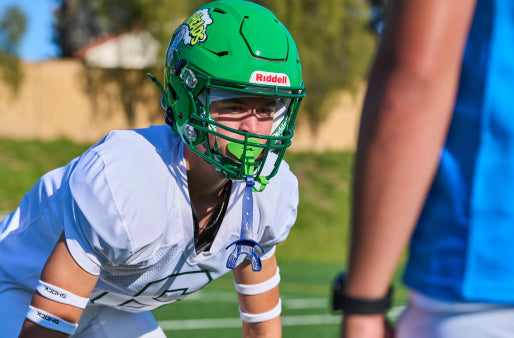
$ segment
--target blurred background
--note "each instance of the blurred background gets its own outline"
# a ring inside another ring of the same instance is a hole
[[[162,122],[162,113],[159,106],[158,92],[146,77],[146,72],[152,72],[161,79],[164,53],[173,31],[193,11],[207,0],[171,0],[167,1],[145,0],[126,1],[116,0],[0,0],[0,135],[5,137],[49,139],[64,137],[79,141],[93,142],[113,128],[131,128]],[[377,24],[383,5],[382,1],[344,0],[286,0],[282,1],[262,0],[257,2],[271,9],[290,30],[298,45],[308,94],[304,101],[298,124],[300,129],[294,143],[294,149],[341,150],[354,149],[356,124],[365,78],[376,41]],[[339,125],[335,138],[333,131],[323,131],[333,125]]]
[[[162,79],[164,55],[173,31],[197,8],[208,1],[188,0],[0,0],[0,219],[16,208],[21,199],[43,173],[67,163],[113,129],[139,128],[164,123],[159,91],[145,75],[149,72]],[[283,300],[285,315],[290,314],[290,326],[285,326],[285,336],[310,337],[314,335],[332,337],[337,331],[338,318],[328,315],[330,281],[337,271],[345,267],[350,204],[349,196],[359,117],[368,71],[380,34],[381,20],[386,0],[261,0],[256,2],[270,9],[289,29],[298,46],[307,93],[298,118],[293,144],[285,158],[300,181],[300,203],[297,222],[288,239],[277,249],[277,256],[281,263]],[[169,310],[156,311],[157,317],[171,329],[185,326],[170,319],[196,312],[185,305],[177,311]],[[230,278],[217,282],[217,290],[222,296],[209,296],[220,306],[220,299],[236,301],[222,292],[233,292]],[[298,299],[307,299],[309,314],[298,313],[302,307]],[[238,319],[234,328],[224,330],[239,336]],[[238,318],[237,306],[230,304],[233,313],[226,316]],[[327,333],[319,330],[319,324],[329,324]],[[403,295],[400,289],[398,304],[402,303]],[[311,331],[297,325],[312,326]],[[197,319],[198,313],[187,318]],[[205,338],[205,331],[197,330]],[[195,336],[191,330],[186,336]],[[291,318],[302,315],[310,317]]]

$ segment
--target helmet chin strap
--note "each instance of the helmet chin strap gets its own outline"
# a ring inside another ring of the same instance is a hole
[[[239,159],[243,161],[244,171],[246,177],[245,181],[246,183],[242,205],[242,218],[240,238],[227,246],[226,249],[235,244],[235,248],[227,260],[226,267],[230,269],[234,269],[240,255],[243,254],[250,258],[253,271],[259,271],[263,268],[261,261],[255,250],[256,246],[261,252],[265,251],[259,243],[252,239],[253,233],[253,194],[255,183],[253,173],[255,163],[255,159],[260,153],[262,149],[258,147],[253,147],[246,144],[242,144],[230,142],[227,147],[229,152]],[[251,138],[247,140],[254,143],[259,143],[257,139]],[[265,186],[260,179],[261,187]],[[263,187],[260,191],[264,189]]]

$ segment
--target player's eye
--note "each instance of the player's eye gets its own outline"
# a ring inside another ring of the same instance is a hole
[[[257,114],[261,116],[269,117],[273,115],[274,111],[274,107],[264,107],[256,109]]]
[[[231,110],[235,111],[240,112],[248,110],[248,108],[242,105],[234,105],[229,107],[229,110]]]
[[[231,110],[240,110],[245,108],[245,106],[243,104],[236,101],[229,101],[222,103],[221,106],[222,109]]]

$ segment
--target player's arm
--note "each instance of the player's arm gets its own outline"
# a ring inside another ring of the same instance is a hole
[[[78,321],[90,295],[97,281],[98,277],[87,272],[80,267],[72,257],[69,251],[63,233],[46,263],[41,275],[41,282],[39,288],[32,298],[30,315],[26,318],[19,337],[36,337],[40,338],[51,337],[66,337],[70,334],[58,331],[71,330]]]
[[[349,269],[345,283],[345,294],[358,298],[382,299],[386,293],[400,257],[406,246],[412,233],[439,163],[440,152],[445,140],[453,109],[457,88],[463,52],[475,5],[475,0],[390,0],[388,4],[387,14],[379,50],[370,76],[368,89],[363,107],[355,167],[352,218],[352,234]],[[343,331],[344,337],[380,337],[383,333],[383,317],[379,315],[344,315]]]
[[[278,284],[280,280],[279,272],[275,256],[274,255],[267,259],[262,261],[262,270],[258,272],[252,271],[250,262],[246,260],[233,271],[235,287],[238,292],[238,297],[240,309],[240,314],[243,321],[242,331],[243,337],[281,337],[282,333],[282,328],[280,316],[281,307]]]

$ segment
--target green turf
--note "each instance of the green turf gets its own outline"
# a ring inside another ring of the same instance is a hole
[[[298,262],[280,262],[281,280],[280,287],[283,306],[282,314],[283,324],[283,336],[288,337],[308,338],[336,337],[339,330],[339,322],[340,316],[331,312],[329,308],[331,282],[340,268],[339,264],[325,264]],[[153,312],[158,321],[167,325],[175,325],[179,326],[192,320],[221,319],[231,319],[236,323],[240,325],[237,298],[233,287],[232,276],[228,274],[213,282],[198,293],[190,296],[182,301],[164,306]],[[234,327],[164,330],[169,337],[241,337],[241,331],[240,326]],[[397,276],[396,280],[395,305],[405,305],[405,291]],[[329,323],[322,322],[307,324],[303,323],[298,318],[329,320]],[[293,326],[287,321],[292,318],[296,322]]]
[[[282,317],[318,315],[332,316],[329,306],[330,282],[333,276],[338,270],[337,264],[290,263],[280,264],[281,278],[280,288],[283,305]],[[231,274],[228,274],[213,282],[200,291],[201,297],[192,296],[191,300],[187,298],[176,303],[164,306],[154,311],[157,320],[161,322],[168,320],[210,319],[231,318],[239,321],[238,305]],[[338,330],[338,323],[319,325],[284,325],[283,332],[285,337],[334,337]],[[216,328],[192,330],[173,330],[165,331],[168,336],[185,337],[241,337],[241,328],[225,328]],[[312,299],[313,307],[288,307],[288,304],[299,300],[308,304],[308,299]],[[332,319],[337,321],[338,317],[334,315]]]
[[[350,193],[353,162],[353,153],[347,152],[334,152],[318,153],[304,152],[296,153],[286,153],[286,160],[297,177],[299,182],[300,199],[297,220],[287,241],[283,243],[283,247],[278,256],[283,260],[336,263],[343,263],[346,259],[346,252],[348,228],[350,211]]]
[[[87,149],[89,145],[79,144],[65,140],[49,141],[45,142],[33,140],[18,140],[0,139],[0,211],[5,211],[14,210],[25,193],[35,184],[39,177],[51,170],[64,165]]]

